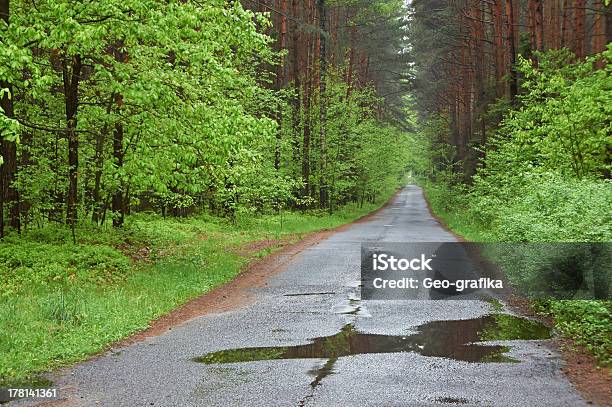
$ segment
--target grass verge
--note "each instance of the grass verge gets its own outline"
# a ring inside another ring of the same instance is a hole
[[[259,252],[246,255],[240,248],[255,242],[275,240],[298,240],[305,233],[333,228],[360,218],[381,206],[383,202],[363,206],[347,205],[333,214],[287,212],[279,215],[239,218],[235,224],[219,219],[205,216],[177,219],[164,219],[154,216],[133,216],[122,230],[82,227],[77,231],[78,243],[72,244],[70,232],[56,227],[32,230],[19,237],[10,235],[0,245],[0,386],[35,381],[38,373],[76,362],[105,349],[111,344],[148,327],[149,323],[188,301],[234,278],[247,265],[252,254],[261,257],[274,250],[274,245],[251,245]]]

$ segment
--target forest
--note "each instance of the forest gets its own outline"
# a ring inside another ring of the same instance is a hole
[[[172,0],[0,0],[0,277],[0,362],[0,382],[22,380],[47,369],[80,360],[135,332],[186,301],[234,278],[246,263],[312,231],[331,228],[353,220],[383,205],[399,187],[411,182],[422,184],[433,212],[454,231],[472,241],[537,242],[609,242],[612,238],[610,173],[612,144],[612,10],[608,0]],[[610,364],[610,301],[544,301],[532,306],[552,317],[560,331],[591,351],[602,365]],[[264,248],[245,257],[240,246]],[[256,246],[262,240],[275,242],[270,246]]]
[[[511,1],[415,1],[411,2],[413,19],[409,35],[414,66],[411,93],[425,158],[418,167],[433,208],[450,227],[471,241],[532,242],[610,242],[612,238],[610,172],[612,168],[612,82],[610,64],[612,57],[612,13],[608,1]],[[609,301],[541,301],[534,306],[554,318],[559,329],[596,354],[601,363],[609,365],[611,352],[610,334],[611,310]]]
[[[85,222],[121,226],[130,211],[147,210],[178,216],[201,207],[221,216],[232,217],[241,211],[263,211],[278,207],[324,208],[332,212],[334,207],[349,202],[373,200],[397,179],[404,167],[407,136],[401,132],[403,109],[401,101],[408,87],[400,68],[404,58],[401,31],[405,23],[397,19],[401,2],[383,2],[333,6],[328,17],[325,2],[281,2],[279,10],[263,3],[191,2],[39,2],[4,2],[3,95],[2,204],[6,213],[0,226],[0,235],[6,227],[18,230],[52,224],[78,225]]]

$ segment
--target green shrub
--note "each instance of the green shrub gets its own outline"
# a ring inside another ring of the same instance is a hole
[[[0,246],[0,275],[2,279],[0,285],[0,291],[1,295],[7,295],[23,289],[29,289],[32,285],[63,284],[75,281],[86,283],[102,284],[113,283],[124,279],[130,267],[130,260],[118,250],[107,246],[96,246],[80,244],[55,244],[32,242],[4,243]]]
[[[548,301],[537,304],[539,310],[550,315],[554,318],[556,328],[565,336],[573,339],[577,344],[585,346],[599,361],[604,366],[612,366],[612,306],[610,301],[591,301],[581,300],[579,301]]]
[[[491,231],[497,240],[511,242],[531,242],[608,241],[612,240],[612,225],[610,221],[609,202],[612,202],[612,190],[610,181],[604,180],[566,178],[552,172],[540,173],[525,173],[515,183],[506,183],[495,188],[493,183],[497,180],[489,178],[477,180],[468,200],[468,206],[472,219]]]

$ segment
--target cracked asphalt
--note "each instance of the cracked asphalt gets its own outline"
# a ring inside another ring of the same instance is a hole
[[[113,349],[100,357],[63,371],[54,380],[65,400],[58,405],[77,406],[332,406],[365,405],[388,406],[581,406],[586,404],[561,371],[562,359],[548,340],[494,342],[510,346],[509,356],[520,361],[516,363],[475,363],[439,357],[425,356],[415,352],[369,353],[341,357],[331,363],[324,358],[267,360],[220,364],[196,363],[193,358],[226,349],[299,345],[311,343],[313,338],[337,335],[349,323],[360,333],[383,335],[406,336],[418,333],[417,327],[432,321],[473,319],[493,313],[492,305],[484,301],[362,301],[358,299],[361,242],[452,242],[456,239],[431,217],[419,186],[406,186],[390,205],[366,222],[360,222],[303,251],[280,273],[270,278],[266,286],[253,289],[256,301],[245,307],[226,312],[195,318],[161,335],[118,349]],[[9,405],[32,404],[24,399]]]

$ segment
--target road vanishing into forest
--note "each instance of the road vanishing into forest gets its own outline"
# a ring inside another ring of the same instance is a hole
[[[361,242],[451,242],[457,240],[430,215],[420,187],[406,186],[387,207],[365,221],[357,222],[296,255],[281,272],[272,276],[263,287],[251,289],[255,300],[244,307],[197,317],[160,335],[120,348],[61,372],[53,378],[64,399],[52,404],[64,406],[324,406],[337,405],[432,406],[580,406],[587,405],[561,371],[562,360],[548,340],[517,340],[486,343],[491,347],[465,346],[478,338],[478,333],[489,320],[495,308],[487,301],[366,301],[359,298],[360,252]],[[500,352],[516,361],[491,358]],[[23,399],[13,405],[28,404]]]

